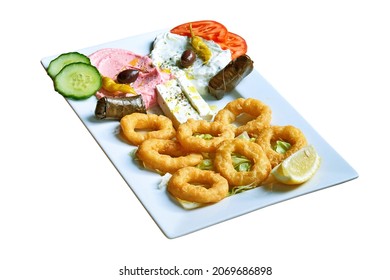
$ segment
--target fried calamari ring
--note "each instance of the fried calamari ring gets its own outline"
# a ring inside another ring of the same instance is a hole
[[[260,145],[266,154],[271,163],[272,167],[274,167],[291,155],[300,149],[307,145],[307,141],[302,131],[295,127],[290,125],[285,126],[272,126],[263,130],[256,139],[256,143]],[[279,153],[273,148],[278,140],[286,142],[292,146],[284,153]]]
[[[204,203],[214,203],[220,201],[228,195],[229,187],[227,180],[217,173],[209,170],[204,170],[194,167],[186,167],[181,169],[180,169],[174,173],[168,182],[167,189],[174,197],[191,202]]]
[[[253,142],[243,139],[236,138],[232,140],[226,140],[217,148],[214,161],[214,165],[216,169],[222,176],[226,178],[231,186],[260,185],[268,176],[271,170],[271,165],[265,153],[259,145]],[[232,153],[236,153],[246,157],[247,158],[252,161],[253,165],[249,171],[236,171],[233,165],[232,157]]]
[[[253,119],[242,125],[235,128],[235,136],[239,135],[245,131],[252,135],[257,135],[264,128],[270,126],[272,112],[270,108],[266,105],[260,101],[252,98],[239,98],[235,100],[230,102],[221,110],[217,113],[214,119],[215,122],[220,122],[226,125],[229,124],[233,124],[240,115],[245,113],[251,116]]]
[[[172,121],[167,117],[163,115],[150,114],[138,113],[133,113],[123,117],[120,122],[121,128],[124,135],[127,140],[134,145],[140,145],[144,140],[153,138],[164,139],[171,139],[176,136],[176,131],[173,126]]]
[[[160,139],[147,139],[140,144],[137,150],[136,154],[138,158],[142,161],[145,167],[150,169],[155,170],[161,173],[173,173],[179,169],[188,166],[194,166],[198,164],[203,160],[203,155],[195,153],[191,153],[184,149],[181,144],[174,140]]]
[[[188,150],[192,151],[203,152],[214,152],[219,144],[223,141],[227,139],[233,139],[235,135],[232,128],[221,123],[215,122],[209,122],[205,120],[196,120],[190,119],[185,123],[179,125],[176,136],[178,141]],[[205,134],[211,136],[210,139],[205,139],[199,136],[199,134]]]

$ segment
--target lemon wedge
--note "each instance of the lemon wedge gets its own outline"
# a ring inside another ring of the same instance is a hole
[[[292,185],[301,184],[305,182],[311,178],[315,174],[318,169],[320,165],[320,158],[315,149],[311,144],[299,150],[286,159],[281,163],[273,168],[271,173],[277,181],[285,184]]]

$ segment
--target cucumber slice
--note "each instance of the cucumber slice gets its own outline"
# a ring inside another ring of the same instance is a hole
[[[76,52],[68,52],[70,53],[65,53],[60,55],[49,63],[47,70],[48,75],[53,79],[62,69],[64,67],[69,64],[76,62],[82,62],[87,64],[91,64],[90,59],[86,56],[80,53]]]
[[[102,78],[97,68],[90,64],[86,64],[81,62],[76,62],[66,65],[54,78],[54,89],[59,93],[65,97],[76,99],[85,99],[93,95],[101,88],[102,84]]]

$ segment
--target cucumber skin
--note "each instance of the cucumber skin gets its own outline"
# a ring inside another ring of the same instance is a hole
[[[87,64],[91,64],[89,57],[85,55],[78,52],[67,52],[69,53],[64,53],[58,56],[49,63],[47,70],[47,74],[53,79],[62,69],[64,67],[69,64],[77,62],[82,62]]]
[[[96,93],[102,86],[102,78],[100,73],[96,67],[92,65],[81,62],[77,62],[66,65],[53,79],[54,85],[54,89],[59,93],[65,97],[68,98],[77,100],[86,99],[90,97]],[[92,77],[92,81],[93,85],[89,85],[87,90],[83,92],[73,88],[70,84],[71,75],[78,72],[82,73],[87,71]]]

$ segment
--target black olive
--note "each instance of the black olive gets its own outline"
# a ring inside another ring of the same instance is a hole
[[[132,69],[128,69],[121,72],[117,75],[117,82],[121,84],[129,84],[133,82],[138,78],[139,72],[138,70]]]
[[[182,54],[181,59],[181,65],[186,68],[192,65],[194,62],[196,58],[196,55],[194,51],[190,49],[186,49]]]

